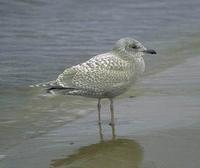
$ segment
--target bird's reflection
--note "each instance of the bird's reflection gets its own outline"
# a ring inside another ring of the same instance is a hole
[[[101,122],[99,122],[98,125],[99,133],[100,141],[104,141],[103,131]],[[112,140],[116,140],[115,126],[114,122],[113,124],[108,124],[111,126],[112,132]]]
[[[53,168],[107,168],[136,168],[140,167],[141,162],[143,159],[143,152],[142,148],[139,143],[133,140],[127,139],[114,139],[106,141],[103,141],[103,137],[101,125],[99,125],[99,129],[100,137],[101,141],[99,143],[80,148],[78,152],[69,156],[66,158],[53,160],[51,166]]]
[[[102,127],[101,123],[98,123],[99,129],[99,133],[100,141],[104,141],[103,132],[102,131]]]

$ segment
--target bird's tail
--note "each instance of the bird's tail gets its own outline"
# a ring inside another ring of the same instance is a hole
[[[54,81],[51,81],[37,84],[33,85],[31,85],[28,87],[37,88],[35,87],[39,88],[40,87],[45,88],[49,88],[57,85],[57,83],[54,79]]]
[[[34,85],[30,85],[30,87],[35,88],[46,88],[44,89],[48,92],[46,93],[55,93],[54,91],[65,94],[69,94],[71,91],[76,90],[75,88],[71,87],[66,87],[59,85],[58,84],[55,80],[53,81],[52,81],[41,83]]]

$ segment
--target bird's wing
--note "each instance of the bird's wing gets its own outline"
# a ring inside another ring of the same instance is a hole
[[[60,74],[56,80],[57,85],[63,87],[73,87],[73,83],[72,82],[74,77],[79,70],[79,65],[75,65],[77,66],[73,66],[64,70],[64,72]]]
[[[63,87],[71,87],[79,89],[94,91],[103,91],[111,89],[115,87],[121,87],[119,86],[125,85],[129,83],[131,79],[130,79],[134,72],[134,66],[129,64],[128,62],[121,59],[117,57],[111,53],[106,53],[104,54],[98,55],[92,58],[84,63],[74,66],[65,70],[62,74],[58,76],[57,80],[56,80],[59,85]]]

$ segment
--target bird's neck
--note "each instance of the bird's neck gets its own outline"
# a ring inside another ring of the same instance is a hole
[[[143,53],[138,53],[134,55],[134,60],[136,67],[135,65],[136,71],[136,75],[139,76],[143,74],[145,70],[145,64],[144,60],[142,56],[143,56]]]
[[[145,64],[144,60],[142,56],[145,55],[141,52],[135,53],[133,54],[129,52],[126,50],[121,50],[117,49],[119,50],[113,50],[114,54],[118,56],[120,58],[126,61],[135,65],[136,71],[136,76],[140,76],[145,70]]]

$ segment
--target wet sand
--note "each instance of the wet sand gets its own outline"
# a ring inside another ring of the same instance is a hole
[[[111,141],[112,134],[108,119],[110,115],[108,112],[108,101],[103,101],[102,118],[102,123],[103,141],[100,141],[99,132],[99,128],[96,121],[97,117],[96,109],[88,115],[73,122],[67,124],[38,137],[27,140],[9,149],[5,152],[0,154],[0,168],[46,168],[50,167],[57,168],[98,168],[102,167],[115,168],[119,167],[134,168],[195,168],[200,167],[200,111],[200,57],[189,59],[182,64],[169,69],[161,73],[144,78],[140,83],[141,85],[139,89],[143,91],[142,95],[131,98],[115,99],[116,135],[116,141]]]

